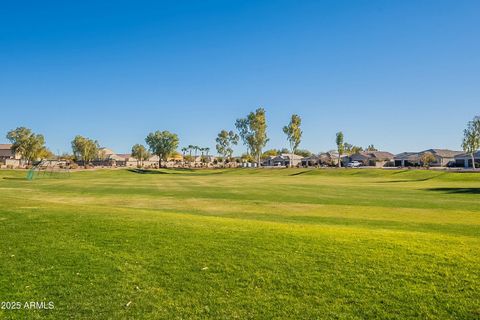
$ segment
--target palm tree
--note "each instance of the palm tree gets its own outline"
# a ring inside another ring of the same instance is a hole
[[[195,146],[197,145],[193,146],[194,151],[195,151],[194,164],[196,167],[197,153],[200,148],[198,147],[200,146]]]
[[[183,164],[185,167],[185,155],[188,150],[188,148],[186,147],[184,147],[180,150],[182,151],[182,156]]]
[[[189,160],[190,164],[190,168],[191,167],[192,155],[192,151],[194,148],[194,146],[193,145],[189,145],[188,147],[190,155],[190,162]]]
[[[205,157],[206,161],[206,167],[208,168],[209,161],[208,156],[210,148],[209,147],[205,147],[204,149],[206,153]]]
[[[204,154],[205,148],[201,147],[199,149],[200,153],[201,151],[201,156],[200,161],[201,159],[201,164],[203,167],[204,161]]]

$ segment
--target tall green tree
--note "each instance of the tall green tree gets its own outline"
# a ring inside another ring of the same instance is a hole
[[[248,118],[241,118],[236,120],[235,125],[236,129],[238,130],[240,139],[241,139],[243,144],[247,147],[247,155],[250,154],[249,139],[249,135],[250,135]]]
[[[30,128],[23,127],[19,127],[15,129],[8,132],[6,137],[12,144],[12,152],[20,154],[22,160],[26,161],[28,165],[29,164],[38,159],[46,156],[45,140],[43,135],[33,133]]]
[[[369,145],[365,150],[366,151],[372,152],[373,151],[378,151],[373,144]]]
[[[291,152],[290,167],[294,166],[293,165],[293,156],[296,152],[297,149],[301,142],[302,133],[301,126],[301,119],[299,115],[293,114],[291,117],[290,123],[286,126],[283,127],[283,132],[287,135],[287,139],[289,143]]]
[[[98,157],[99,151],[99,143],[95,140],[90,139],[79,135],[77,135],[71,143],[73,153],[77,161],[78,160],[82,160],[85,167],[93,160]]]
[[[137,161],[137,165],[139,164],[143,167],[145,161],[149,159],[151,155],[149,151],[143,145],[139,144],[135,144],[132,148],[131,153],[132,157],[134,157]]]
[[[231,159],[233,152],[233,146],[238,144],[239,138],[239,136],[232,131],[223,130],[217,135],[216,142],[216,149],[219,154],[222,155],[224,164],[226,159]]]
[[[252,153],[257,160],[258,166],[259,168],[261,164],[261,160],[262,150],[266,145],[269,140],[267,137],[266,128],[267,130],[266,117],[266,111],[262,108],[258,108],[255,112],[251,112],[248,117],[249,126],[251,134],[249,139]]]
[[[259,108],[252,112],[249,113],[246,118],[238,119],[236,122],[236,126],[242,136],[242,140],[246,142],[248,149],[256,160],[259,167],[261,163],[262,150],[266,145],[269,140],[266,133],[267,126],[266,121],[266,113],[263,108]]]
[[[462,147],[465,152],[471,156],[472,162],[472,166],[474,170],[476,169],[475,164],[475,154],[480,148],[480,116],[476,116],[474,119],[468,122],[467,127],[464,131],[464,137],[462,143]]]
[[[338,156],[338,167],[341,167],[341,156],[343,155],[345,146],[344,143],[344,135],[341,131],[336,134],[336,141]]]
[[[151,152],[159,157],[159,168],[162,164],[162,160],[167,161],[169,156],[177,149],[179,142],[178,136],[175,134],[168,131],[156,131],[151,133],[147,136],[145,140]]]

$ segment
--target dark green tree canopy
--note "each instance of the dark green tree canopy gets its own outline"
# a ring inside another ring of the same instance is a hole
[[[239,136],[232,131],[223,130],[217,135],[216,142],[216,149],[219,154],[225,159],[231,159],[233,152],[233,146],[238,144],[239,138]]]
[[[77,160],[82,160],[85,166],[86,165],[99,156],[99,145],[98,141],[87,138],[80,135],[77,135],[71,142],[73,154]]]
[[[147,136],[145,140],[151,152],[159,157],[159,166],[161,166],[162,160],[168,160],[168,157],[177,149],[179,142],[178,136],[175,134],[168,131],[156,131],[151,133]]]
[[[143,145],[139,144],[135,144],[132,148],[131,152],[132,156],[133,157],[138,161],[142,162],[142,166],[143,165],[143,161],[145,161],[149,159],[151,155],[149,151]]]
[[[293,114],[291,117],[290,123],[286,126],[283,127],[283,132],[287,135],[287,139],[290,145],[290,149],[292,153],[295,153],[297,149],[301,142],[302,135],[303,133],[301,129],[301,119],[299,115]]]
[[[266,145],[269,140],[266,133],[267,126],[266,121],[266,111],[262,108],[258,108],[253,112],[249,113],[246,118],[237,119],[236,124],[235,124],[239,132],[241,138],[244,143],[247,147],[248,151],[251,152],[252,156],[257,159],[258,164],[260,165],[261,158],[262,154],[262,150]]]
[[[45,146],[45,140],[43,135],[33,133],[30,128],[23,127],[19,127],[15,129],[8,132],[6,137],[12,144],[12,151],[19,154],[23,160],[25,160],[30,163],[34,161],[43,156],[49,155]]]

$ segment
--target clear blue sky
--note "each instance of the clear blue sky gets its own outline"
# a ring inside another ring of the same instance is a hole
[[[391,152],[414,151],[433,147],[459,149],[463,129],[467,121],[480,112],[480,1],[431,0],[399,1],[292,1],[128,1],[3,1],[0,9],[0,142],[6,142],[5,133],[16,126],[27,126],[44,135],[52,151],[70,151],[70,140],[78,133],[93,138],[118,152],[128,152],[134,143],[142,143],[149,132],[159,129],[178,133],[182,146],[192,144],[214,148],[215,135],[222,129],[234,129],[234,120],[259,106],[266,107],[271,149],[287,146],[281,129],[293,112],[302,116],[304,136],[301,147],[317,152],[332,149],[336,132],[342,129],[348,142],[363,146],[371,144]]]

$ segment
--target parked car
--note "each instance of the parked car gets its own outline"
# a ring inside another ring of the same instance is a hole
[[[353,161],[349,163],[348,162],[347,167],[352,168],[356,168],[361,166],[362,165],[361,162],[357,161]]]

